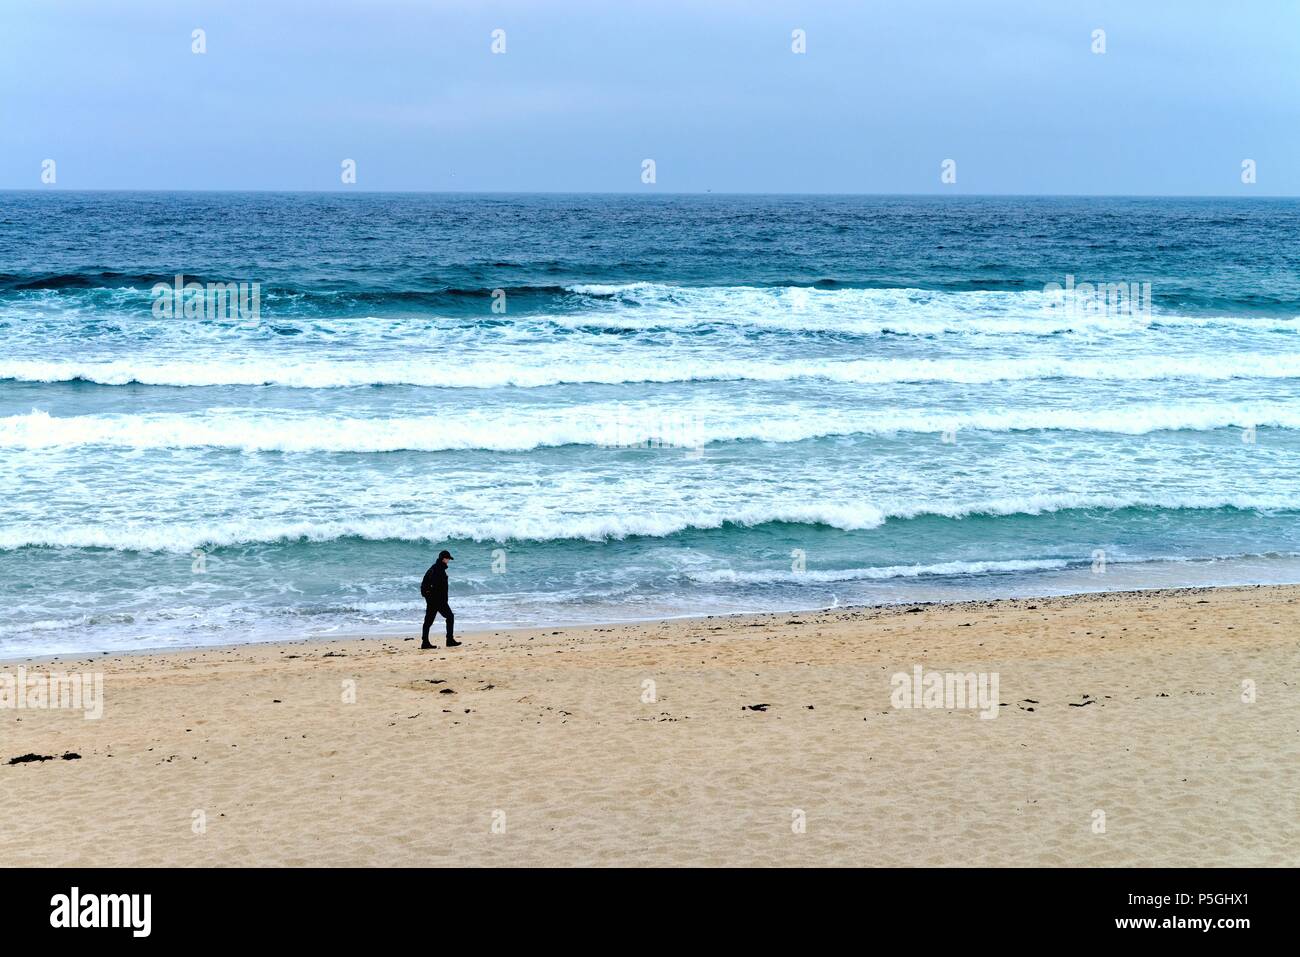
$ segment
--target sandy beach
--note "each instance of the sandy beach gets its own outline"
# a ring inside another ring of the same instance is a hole
[[[372,638],[4,663],[0,673],[103,672],[103,717],[62,709],[2,708],[0,848],[6,865],[1300,865],[1300,586],[1184,590],[677,620],[629,625],[466,634],[463,648],[419,653],[414,640]],[[975,707],[898,708],[896,675],[913,676],[922,671],[997,677],[996,718]]]

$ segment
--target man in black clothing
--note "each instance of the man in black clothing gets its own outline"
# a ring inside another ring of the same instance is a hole
[[[426,612],[423,624],[421,650],[436,647],[429,642],[429,629],[438,614],[442,614],[446,624],[446,641],[448,649],[462,644],[453,638],[454,615],[448,604],[448,580],[447,571],[448,563],[454,559],[448,551],[444,550],[439,553],[438,559],[427,571],[421,583],[421,593],[426,601]]]

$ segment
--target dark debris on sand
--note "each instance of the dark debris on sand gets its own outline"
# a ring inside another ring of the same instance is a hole
[[[40,755],[33,753],[29,753],[18,756],[9,759],[7,765],[14,765],[26,763],[41,762],[53,760],[55,756],[51,755]],[[62,755],[62,760],[77,760],[81,758],[80,754],[68,751]]]

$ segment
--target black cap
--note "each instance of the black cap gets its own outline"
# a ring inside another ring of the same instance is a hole
[[[450,552],[446,550],[442,550],[437,557],[440,559],[450,559],[454,560]]]

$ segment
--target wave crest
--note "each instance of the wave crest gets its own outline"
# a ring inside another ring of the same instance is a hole
[[[31,547],[80,548],[187,553],[200,548],[295,542],[328,542],[346,538],[380,541],[436,542],[585,541],[599,542],[641,537],[664,538],[690,531],[716,531],[730,526],[750,528],[781,524],[819,526],[847,531],[862,531],[879,527],[887,521],[907,521],[929,517],[956,519],[1034,516],[1064,511],[1145,509],[1175,511],[1187,510],[1298,511],[1294,496],[1189,496],[1161,499],[1147,497],[1066,493],[1015,497],[963,503],[878,506],[866,503],[789,505],[758,504],[732,511],[622,515],[520,516],[471,524],[459,519],[363,519],[322,522],[242,519],[204,524],[133,524],[0,529],[0,551]]]
[[[15,359],[0,360],[0,380],[49,383],[81,381],[105,385],[135,384],[178,387],[227,386],[279,386],[293,388],[329,388],[394,385],[452,388],[542,387],[569,384],[670,383],[698,381],[775,381],[818,380],[855,384],[938,383],[980,384],[1048,379],[1080,379],[1098,381],[1276,379],[1300,377],[1300,353],[1209,355],[1205,356],[1146,356],[1138,358],[866,359],[816,361],[716,360],[660,360],[571,362],[512,366],[498,359],[446,368],[428,359],[368,362],[316,360],[289,362],[269,358],[204,362],[138,358],[95,361]]]
[[[743,441],[790,443],[837,436],[959,432],[1068,431],[1136,435],[1162,431],[1209,431],[1233,427],[1300,429],[1300,409],[1288,404],[1190,404],[1140,405],[1109,409],[1004,409],[973,413],[877,409],[865,411],[796,407],[767,409],[748,415],[713,408],[663,407],[640,404],[567,407],[547,410],[527,409],[488,413],[469,410],[449,416],[382,418],[327,416],[297,412],[223,412],[90,415],[55,417],[42,410],[0,419],[0,448],[39,449],[93,446],[133,449],[215,448],[245,452],[342,453],[430,452],[468,450],[515,452],[572,445],[621,448],[656,445],[695,448],[713,443]]]

